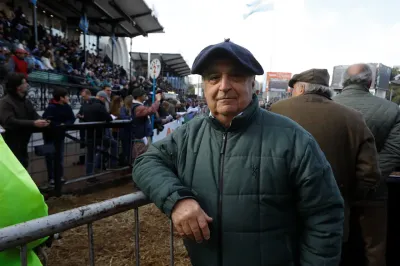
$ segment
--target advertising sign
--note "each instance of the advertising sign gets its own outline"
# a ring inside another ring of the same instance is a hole
[[[267,72],[266,79],[266,91],[279,91],[286,92],[288,88],[288,83],[292,76],[292,74],[287,72]]]

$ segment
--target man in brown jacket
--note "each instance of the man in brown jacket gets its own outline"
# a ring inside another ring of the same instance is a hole
[[[346,250],[353,244],[348,242],[350,213],[352,206],[366,204],[380,183],[381,176],[378,164],[378,156],[373,135],[368,128],[361,114],[354,110],[331,101],[331,92],[329,88],[329,72],[325,69],[311,69],[296,75],[290,80],[289,85],[292,89],[292,98],[280,101],[271,106],[271,111],[289,117],[310,132],[317,141],[332,167],[335,177],[345,201],[345,209],[344,246],[341,265],[353,265],[364,266],[358,262],[351,262],[352,254],[347,254]],[[374,265],[379,266],[385,265],[385,261],[374,264],[363,264],[370,266]],[[373,238],[373,232],[369,235]]]

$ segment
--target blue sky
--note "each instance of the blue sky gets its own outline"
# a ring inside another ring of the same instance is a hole
[[[398,13],[400,9],[400,0],[354,0],[350,1],[340,0],[275,0],[275,11],[255,14],[244,20],[245,4],[252,1],[234,0],[146,0],[150,7],[154,6],[160,22],[165,28],[165,34],[153,34],[148,38],[138,37],[133,40],[133,51],[147,52],[149,46],[151,51],[168,53],[175,52],[181,53],[187,61],[191,65],[199,51],[209,44],[220,42],[229,37],[233,41],[249,49],[261,63],[266,71],[279,71],[296,73],[313,67],[326,68],[331,72],[334,65],[362,62],[370,62],[381,63],[391,66],[400,64],[400,21]]]

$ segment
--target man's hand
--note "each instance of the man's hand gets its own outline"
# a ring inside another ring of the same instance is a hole
[[[159,93],[158,94],[157,93],[155,97],[156,101],[161,101],[162,97],[162,95],[163,94]]]
[[[76,117],[80,119],[83,119],[85,117],[83,115],[79,114],[77,114]]]
[[[178,232],[181,236],[186,236],[192,239],[194,238],[199,244],[204,240],[208,240],[210,237],[210,231],[208,225],[213,219],[206,214],[195,199],[185,199],[178,202],[175,206],[172,212],[172,220],[175,227]]]
[[[46,120],[40,119],[34,121],[34,126],[39,128],[43,128],[48,126],[49,124],[50,123]]]

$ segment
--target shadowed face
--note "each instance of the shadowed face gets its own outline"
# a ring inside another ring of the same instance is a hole
[[[205,87],[204,93],[211,113],[218,119],[219,117],[224,116],[231,120],[245,109],[250,103],[252,99],[252,89],[254,85],[254,75],[249,74],[246,70],[236,64],[231,60],[218,60],[213,63],[203,75]]]

